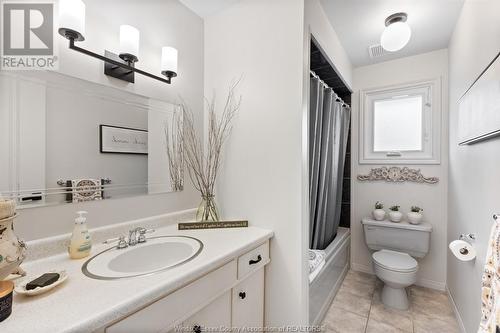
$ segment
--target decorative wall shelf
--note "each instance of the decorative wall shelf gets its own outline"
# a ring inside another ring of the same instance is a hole
[[[434,184],[439,182],[439,177],[426,177],[422,175],[420,169],[413,169],[406,167],[381,167],[379,168],[372,168],[368,175],[358,175],[357,178],[360,181],[375,181],[384,180],[387,182],[401,183],[402,182],[410,182],[423,183]]]

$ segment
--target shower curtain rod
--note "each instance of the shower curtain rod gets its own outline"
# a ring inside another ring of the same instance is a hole
[[[333,88],[329,87],[328,84],[325,83],[314,71],[310,70],[310,74],[321,82],[327,88],[328,88],[332,89],[333,94],[334,94],[336,99],[340,101],[344,106],[349,107],[350,107],[350,105],[343,101],[333,89]]]

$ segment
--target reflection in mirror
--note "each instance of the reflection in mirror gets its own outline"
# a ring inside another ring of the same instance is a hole
[[[0,76],[0,172],[0,194],[17,198],[19,207],[106,199],[121,197],[183,190],[182,129],[182,113],[176,105],[114,88],[50,72],[13,74],[2,72]]]

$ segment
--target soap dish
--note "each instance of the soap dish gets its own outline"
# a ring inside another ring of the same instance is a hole
[[[30,276],[19,281],[15,286],[14,291],[18,294],[29,296],[34,296],[42,294],[51,290],[64,282],[68,277],[66,271],[49,271],[48,273],[57,273],[60,275],[58,280],[51,284],[47,286],[43,287],[38,287],[34,289],[30,290],[26,290],[26,285],[31,281],[38,277],[40,275],[34,276]]]

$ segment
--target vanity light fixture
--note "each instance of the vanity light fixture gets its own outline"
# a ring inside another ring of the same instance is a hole
[[[138,61],[139,47],[139,37],[140,35],[139,30],[132,26],[128,25],[120,25],[120,52],[119,57],[125,61],[130,63],[134,63]]]
[[[69,48],[73,50],[101,60],[105,62],[105,74],[131,83],[135,83],[134,72],[171,85],[171,79],[177,75],[177,49],[170,47],[162,47],[161,72],[164,78],[136,68],[135,63],[139,60],[138,56],[139,52],[139,30],[129,25],[124,25],[120,26],[120,54],[117,55],[109,51],[105,50],[105,55],[101,55],[75,45],[75,42],[79,42],[85,40],[85,5],[82,0],[61,0],[59,4],[59,18],[60,26],[58,30],[59,34],[69,40]]]
[[[407,45],[410,39],[411,35],[411,30],[409,26],[406,21],[408,15],[402,12],[393,14],[386,18],[385,23],[385,28],[381,36],[381,44],[384,49],[390,52],[394,52],[400,50]]]
[[[163,47],[162,49],[161,68],[162,74],[166,76],[174,77],[178,74],[176,74],[177,70],[177,63],[178,53],[177,49],[176,49],[172,47]]]

